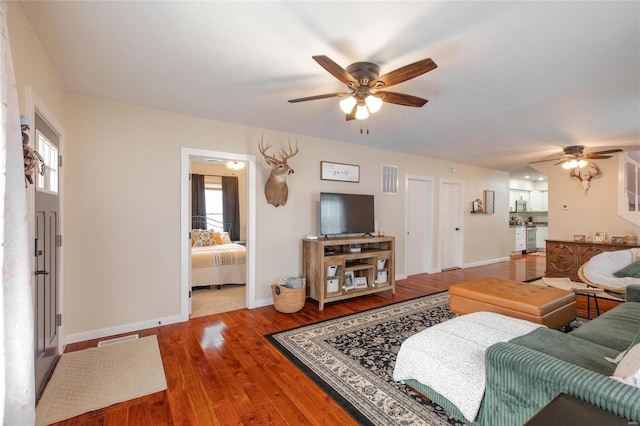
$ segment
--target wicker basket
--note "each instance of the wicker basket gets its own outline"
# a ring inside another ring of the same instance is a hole
[[[284,313],[293,313],[301,310],[304,306],[306,298],[306,285],[301,286],[303,287],[293,289],[285,287],[281,283],[276,283],[271,285],[272,294],[274,302],[274,306],[277,311]]]

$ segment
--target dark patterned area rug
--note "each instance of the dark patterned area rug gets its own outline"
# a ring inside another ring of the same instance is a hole
[[[320,386],[358,422],[364,425],[458,425],[463,424],[439,406],[423,399],[404,385],[396,382],[392,378],[396,357],[402,343],[408,337],[426,328],[454,317],[449,308],[449,296],[447,291],[436,294],[418,298],[277,333],[266,336],[273,344]]]

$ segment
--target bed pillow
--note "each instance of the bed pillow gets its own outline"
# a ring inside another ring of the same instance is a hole
[[[640,344],[638,344],[627,351],[626,355],[622,359],[617,366],[613,375],[613,378],[633,386],[640,387]]]
[[[613,273],[614,276],[620,278],[629,277],[640,278],[640,261],[636,261]]]
[[[228,232],[216,232],[214,235],[215,242],[218,244],[227,244],[232,243],[232,242],[229,236]]]
[[[213,236],[213,232],[206,230],[192,230],[192,238],[194,247],[200,247],[211,246],[217,244]]]

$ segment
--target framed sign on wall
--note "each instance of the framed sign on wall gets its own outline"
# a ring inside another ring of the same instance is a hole
[[[359,165],[354,165],[322,161],[321,162],[321,180],[329,180],[351,182],[359,183]]]

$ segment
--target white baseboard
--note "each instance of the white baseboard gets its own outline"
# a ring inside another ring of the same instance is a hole
[[[463,265],[463,268],[467,268],[481,266],[497,263],[510,260],[509,256],[508,256],[500,258],[486,260],[477,262],[469,263]]]
[[[252,308],[257,308],[267,306],[275,304],[274,303],[273,299],[270,297],[269,298],[257,300],[255,300],[255,306]]]
[[[146,329],[181,322],[179,314],[174,316],[168,317],[136,323],[122,325],[114,327],[95,330],[80,333],[72,334],[65,336],[64,341],[65,345],[95,339]]]

